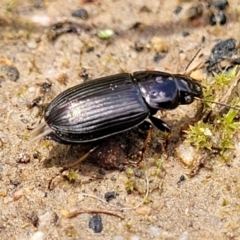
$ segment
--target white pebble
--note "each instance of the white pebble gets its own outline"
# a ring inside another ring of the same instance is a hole
[[[188,238],[188,232],[184,231],[186,232],[184,232],[179,236],[179,240],[187,240]]]
[[[44,233],[42,231],[38,231],[34,233],[30,239],[31,240],[43,240],[44,238]]]
[[[138,240],[141,239],[137,236],[131,236],[130,240]]]
[[[115,240],[124,240],[124,237],[122,236],[116,236],[112,239]]]
[[[153,226],[154,227],[150,227],[150,234],[152,237],[156,237],[159,236],[160,232],[160,228]]]

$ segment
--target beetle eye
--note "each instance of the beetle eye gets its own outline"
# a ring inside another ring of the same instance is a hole
[[[201,92],[202,90],[200,86],[199,85],[195,85],[195,89],[197,92]]]
[[[151,90],[149,93],[150,97],[156,98],[158,96],[158,92],[154,90]]]
[[[185,103],[188,104],[189,104],[193,102],[193,100],[192,96],[188,95],[184,97]]]

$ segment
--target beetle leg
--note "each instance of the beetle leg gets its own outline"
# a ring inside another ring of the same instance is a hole
[[[74,167],[78,165],[83,161],[87,159],[87,157],[99,147],[99,145],[96,146],[91,149],[85,154],[76,161],[75,161],[72,163],[64,165],[63,168],[70,168]]]
[[[153,125],[149,124],[149,128],[147,132],[147,135],[145,139],[143,147],[141,151],[142,151],[142,160],[144,156],[144,154],[149,143],[151,139],[152,135],[152,126]]]
[[[152,124],[150,122],[146,121],[145,121],[141,124],[140,124],[139,128],[143,130],[147,131],[147,135],[144,141],[143,146],[139,152],[138,155],[140,159],[137,161],[137,165],[139,165],[142,161],[144,157],[144,154],[147,148],[152,136]],[[136,161],[135,164],[136,166]]]
[[[48,188],[49,190],[53,190],[53,181],[56,177],[60,175],[66,170],[69,168],[70,168],[74,167],[78,165],[83,161],[87,159],[87,157],[99,147],[99,145],[96,146],[91,149],[85,154],[76,161],[74,162],[63,166],[63,168],[51,178],[48,184]]]
[[[155,127],[156,127],[160,130],[164,132],[170,132],[171,130],[169,126],[163,121],[160,119],[150,115],[149,118]]]

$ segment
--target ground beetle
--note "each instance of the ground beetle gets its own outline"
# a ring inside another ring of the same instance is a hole
[[[157,71],[139,71],[132,74],[126,73],[122,73],[100,78],[82,83],[66,90],[58,95],[47,107],[44,117],[45,121],[38,126],[33,132],[32,135],[36,140],[44,136],[61,143],[67,144],[91,142],[108,137],[115,134],[129,130],[139,125],[148,118],[159,129],[163,131],[170,131],[168,125],[161,120],[152,116],[159,110],[169,110],[174,109],[180,105],[193,103],[194,98],[202,98],[202,88],[200,84],[191,78],[180,74],[173,74]]]

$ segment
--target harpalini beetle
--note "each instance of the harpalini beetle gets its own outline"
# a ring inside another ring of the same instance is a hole
[[[90,142],[96,141],[131,129],[139,125],[148,118],[159,129],[163,131],[171,131],[166,123],[159,119],[153,116],[159,110],[171,110],[183,104],[191,104],[195,98],[202,98],[202,87],[198,82],[189,77],[179,74],[173,74],[157,71],[139,71],[132,74],[126,73],[122,73],[104,77],[82,83],[66,90],[61,93],[47,106],[44,117],[44,121],[33,131],[32,135],[35,140],[45,136],[49,139],[51,139],[61,143],[68,144]]]

